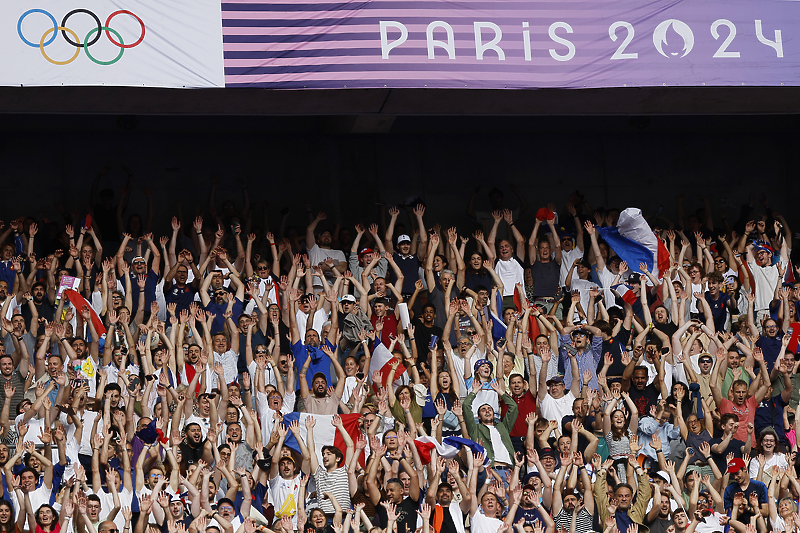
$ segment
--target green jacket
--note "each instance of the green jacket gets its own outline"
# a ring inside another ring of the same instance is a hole
[[[639,524],[639,533],[649,533],[649,528],[645,522],[647,505],[651,498],[652,494],[652,490],[646,472],[643,470],[641,475],[637,475],[638,488],[634,494],[634,499],[628,511],[628,516],[632,522]],[[605,520],[609,517],[608,504],[607,483],[606,479],[607,471],[602,469],[596,474],[596,480],[593,487],[593,491],[596,511],[599,515],[599,522],[604,528]]]
[[[471,391],[463,402],[463,409],[465,414],[464,419],[469,434],[469,438],[477,442],[486,449],[486,454],[490,461],[494,464],[494,453],[491,444],[491,438],[489,428],[482,423],[476,423],[472,411],[472,404],[476,396],[475,392]],[[508,405],[508,410],[505,417],[502,418],[500,423],[494,426],[498,431],[512,461],[510,466],[514,466],[515,451],[509,436],[509,432],[513,427],[518,415],[518,408],[516,403],[507,393],[500,397]]]

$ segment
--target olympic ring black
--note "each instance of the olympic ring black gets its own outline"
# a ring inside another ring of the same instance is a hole
[[[74,9],[65,15],[61,23],[61,27],[67,27],[66,22],[71,15],[78,13],[84,13],[93,17],[97,25],[97,31],[95,37],[89,42],[82,44],[77,43],[72,41],[65,31],[61,32],[66,41],[70,44],[78,48],[82,48],[92,46],[100,39],[103,27],[101,22],[97,15],[86,9]]]

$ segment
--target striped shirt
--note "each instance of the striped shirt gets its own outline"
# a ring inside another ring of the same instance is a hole
[[[592,531],[593,527],[593,516],[584,507],[577,513],[575,533],[588,533]],[[562,510],[553,518],[557,528],[563,528],[569,531],[571,525],[572,513],[567,512],[562,506]]]
[[[333,493],[342,509],[346,510],[351,508],[351,504],[349,486],[349,480],[346,466],[341,467],[329,472],[320,464],[315,473],[315,480],[319,497],[320,507],[326,514],[334,513],[334,509],[329,499],[321,499],[322,494],[328,492]]]

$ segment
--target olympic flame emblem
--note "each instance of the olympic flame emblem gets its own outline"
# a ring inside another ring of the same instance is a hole
[[[43,57],[49,62],[56,65],[67,65],[76,60],[82,49],[91,61],[97,64],[105,66],[112,65],[121,59],[126,49],[134,48],[144,41],[146,30],[145,24],[140,17],[128,10],[119,10],[110,14],[104,24],[95,13],[87,9],[74,9],[66,14],[59,25],[53,15],[45,10],[36,8],[28,10],[21,15],[17,24],[18,34],[23,43],[31,47],[39,49]],[[130,44],[125,44],[119,32],[111,27],[111,20],[118,15],[128,15],[137,20],[141,28],[141,33],[137,41]],[[34,14],[46,15],[54,26],[46,30],[37,42],[32,42],[25,37],[22,31],[23,20]],[[71,58],[61,61],[52,59],[47,53],[45,48],[54,42],[58,36],[59,32],[66,41],[76,49],[74,54]],[[89,49],[100,40],[103,32],[113,45],[119,48],[119,53],[115,58],[109,61],[102,61],[94,57]],[[70,17],[79,13],[86,14],[93,18],[96,24],[86,35],[82,42],[77,34],[67,26],[67,22]]]

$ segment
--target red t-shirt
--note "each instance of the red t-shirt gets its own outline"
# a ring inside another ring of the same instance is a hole
[[[724,397],[718,407],[720,414],[734,413],[739,418],[740,425],[733,438],[740,440],[744,442],[747,440],[747,424],[754,422],[755,413],[757,406],[755,398],[751,396],[745,402],[742,406],[739,406]]]
[[[389,336],[391,335],[396,336],[397,334],[398,321],[393,312],[382,317],[383,327],[380,337],[380,340],[387,348],[391,342]],[[380,318],[373,314],[371,318],[371,322],[373,329]]]
[[[526,437],[528,427],[526,422],[526,418],[528,414],[536,412],[536,398],[527,390],[522,396],[518,398],[509,394],[517,404],[518,408],[518,415],[514,425],[509,435],[513,437]],[[505,417],[509,408],[504,401],[500,403],[502,417]]]

